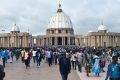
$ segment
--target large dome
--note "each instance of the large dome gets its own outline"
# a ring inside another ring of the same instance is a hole
[[[107,30],[106,26],[104,26],[103,24],[98,27],[98,31]]]
[[[20,31],[19,28],[15,23],[14,26],[13,26],[11,31]]]
[[[71,21],[69,17],[62,11],[61,6],[60,4],[59,7],[59,8],[55,16],[52,17],[49,23],[48,28],[73,28],[72,22]]]

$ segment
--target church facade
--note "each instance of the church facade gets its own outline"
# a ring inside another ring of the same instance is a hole
[[[55,16],[52,17],[49,23],[48,27],[46,31],[46,35],[38,35],[36,40],[37,46],[62,46],[71,45],[75,45],[75,39],[73,26],[71,21],[69,17],[65,14],[61,8],[61,4],[59,4],[59,8]]]
[[[13,47],[18,47],[16,48],[23,47],[32,47],[33,43],[32,45],[32,35],[31,35],[27,32],[20,32],[19,28],[15,23],[13,27],[12,28],[12,29],[10,33],[0,33],[0,47],[8,47],[6,48]]]
[[[120,46],[120,33],[111,32],[107,32],[107,29],[106,28],[103,24],[99,26],[98,31],[99,32],[90,32],[88,35],[88,46],[102,47],[107,47],[112,46],[113,47]]]
[[[106,26],[103,25],[103,23],[98,27],[98,31],[97,32],[89,31],[88,30],[88,34],[84,36],[85,35],[75,35],[74,32],[73,26],[71,21],[68,15],[65,14],[61,8],[61,4],[59,4],[59,9],[58,9],[56,14],[52,17],[46,30],[46,35],[41,35],[33,36],[28,32],[20,32],[19,28],[15,23],[10,33],[0,33],[0,47],[32,47],[50,46],[56,46],[54,47],[61,46],[81,46],[98,47],[114,47],[119,46],[120,48],[120,33],[110,32],[108,32]]]

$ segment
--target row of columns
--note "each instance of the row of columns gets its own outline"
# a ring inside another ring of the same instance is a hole
[[[37,46],[45,46],[46,45],[46,46],[51,46],[51,45],[54,45],[57,46],[59,42],[58,42],[58,39],[59,37],[56,37],[56,36],[55,37],[47,37],[47,38],[44,38],[42,37],[37,39]],[[62,38],[62,46],[65,46],[65,45],[74,45],[75,41],[74,37],[61,37]],[[67,38],[65,39],[65,38]],[[67,41],[66,40],[67,39]],[[67,43],[66,42],[67,42]],[[66,44],[65,44],[66,43]]]
[[[101,47],[114,46],[112,47],[120,46],[120,41],[119,43],[120,37],[116,36],[105,36],[99,35],[101,36],[89,36],[88,41],[88,46],[93,46],[97,47],[101,46]]]
[[[21,36],[23,37],[19,36],[14,36],[8,37],[10,36],[6,37],[0,37],[0,47],[31,47],[32,45],[32,39],[30,37],[26,36]]]

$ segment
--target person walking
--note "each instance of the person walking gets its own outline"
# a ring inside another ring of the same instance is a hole
[[[32,53],[34,64],[36,60],[36,51],[37,53],[36,49],[33,49]]]
[[[9,50],[8,50],[9,62],[12,63],[13,63],[13,53],[11,49]]]
[[[58,62],[56,61],[58,61],[58,57],[59,57],[57,50],[54,54],[54,61],[56,66]]]
[[[7,51],[4,49],[1,50],[1,54],[3,65],[4,68],[5,66],[7,57],[8,57]]]
[[[37,66],[40,66],[41,61],[42,57],[40,50],[38,49],[36,53],[36,58]]]
[[[96,76],[99,76],[99,73],[103,72],[102,71],[101,67],[100,66],[100,59],[96,54],[95,58],[95,62],[92,68],[92,72],[95,73]]]
[[[71,59],[73,69],[76,70],[77,57],[76,53],[73,53]]]
[[[83,55],[81,54],[83,54],[80,50],[80,53],[78,50],[77,55],[77,59],[78,71],[82,72],[82,65],[83,63],[82,64],[83,60]]]
[[[51,66],[52,64],[52,57],[50,49],[49,51],[48,49],[47,53],[48,65]]]
[[[100,66],[103,72],[105,72],[104,68],[106,64],[107,57],[105,52],[104,51],[100,57]]]
[[[71,69],[71,65],[70,58],[65,56],[67,55],[64,53],[62,53],[59,58],[59,70],[62,77],[62,80],[67,80],[68,76],[69,72],[70,74]]]
[[[29,61],[30,55],[28,49],[25,49],[24,57],[24,61],[26,66],[26,70],[30,65],[29,66]]]
[[[108,80],[109,77],[109,80],[120,80],[120,63],[118,63],[118,57],[117,56],[113,56],[112,58],[112,62],[108,65],[107,72],[105,80]]]
[[[24,49],[22,50],[21,51],[21,60],[23,64],[24,62],[24,53],[25,53]]]
[[[0,66],[0,80],[3,80],[5,76],[4,68],[1,64]]]

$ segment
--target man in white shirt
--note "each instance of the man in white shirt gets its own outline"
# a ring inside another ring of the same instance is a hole
[[[77,59],[78,65],[78,69],[81,73],[82,69],[81,71],[82,67],[83,59],[83,55],[82,51],[79,52],[78,50],[77,55]]]
[[[34,49],[32,52],[33,56],[33,60],[35,64],[36,56],[36,52],[38,52]]]
[[[51,51],[49,49],[47,52],[48,64],[50,67],[52,64],[52,58]]]

